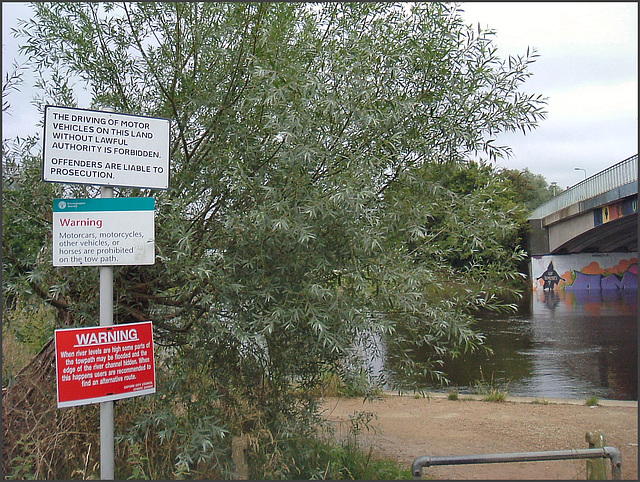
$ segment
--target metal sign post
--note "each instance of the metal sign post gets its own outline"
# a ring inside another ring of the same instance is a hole
[[[114,433],[114,401],[100,402],[100,456],[101,480],[114,480],[115,476]],[[113,326],[113,266],[100,266],[100,326]],[[113,198],[113,187],[101,186],[101,198]]]
[[[99,111],[45,105],[43,160],[43,181],[55,182],[100,185],[101,198],[114,198],[113,186],[134,187],[153,189],[167,189],[169,185],[170,123],[167,119],[115,113],[115,109],[109,108]],[[110,245],[103,239],[96,238],[97,245],[83,232],[73,232],[82,236],[77,240],[66,237],[54,241],[54,250],[64,247],[68,258],[61,255],[54,258],[54,266],[100,265],[100,326],[113,326],[113,295],[114,265],[131,264],[126,257],[106,256],[101,259],[97,256],[97,246],[107,246],[115,253],[136,252],[136,246],[120,247],[117,239]],[[115,480],[114,442],[114,399],[100,402],[100,459],[102,480]],[[98,219],[77,220],[73,215],[68,215],[60,227],[97,226]],[[136,264],[153,264],[154,254],[146,243],[147,248],[141,251],[151,256],[150,262],[143,256]],[[140,228],[133,237],[144,238],[145,230]],[[108,221],[105,217],[100,222],[100,229]],[[60,202],[59,209],[65,210],[64,199]],[[69,359],[69,368],[77,361]],[[147,244],[154,239],[146,239]]]

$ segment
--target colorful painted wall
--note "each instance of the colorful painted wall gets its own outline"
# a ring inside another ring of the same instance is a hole
[[[531,278],[534,290],[580,290],[584,289],[595,290],[610,290],[615,289],[638,290],[638,266],[637,253],[586,253],[583,254],[534,256],[531,260]]]
[[[598,208],[593,211],[594,215],[594,226],[598,226],[614,220],[637,212],[638,205],[637,197],[620,201]]]

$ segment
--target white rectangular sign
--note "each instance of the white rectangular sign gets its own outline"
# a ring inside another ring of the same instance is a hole
[[[43,152],[43,181],[112,186],[167,189],[169,185],[169,158],[170,124],[168,119],[114,113],[82,109],[49,106],[45,107],[44,145]]]
[[[54,199],[53,214],[53,266],[104,266],[127,265],[154,265],[155,257],[154,217],[155,199],[150,197],[135,198],[58,199]]]

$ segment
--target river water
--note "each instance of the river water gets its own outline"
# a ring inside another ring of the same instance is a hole
[[[461,393],[480,393],[481,389],[494,388],[515,396],[527,396],[539,398],[562,398],[585,399],[595,395],[599,398],[623,400],[638,400],[638,291],[615,290],[543,291],[539,290],[532,293],[522,304],[517,314],[503,315],[488,314],[478,317],[476,329],[486,335],[486,344],[493,350],[493,354],[477,353],[466,355],[445,364],[444,369],[451,383],[446,389],[425,378],[417,381],[424,389],[445,391],[455,387]],[[383,372],[385,361],[383,354],[378,365]]]

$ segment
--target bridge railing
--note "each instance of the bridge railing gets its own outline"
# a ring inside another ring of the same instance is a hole
[[[538,219],[543,218],[555,212],[584,200],[589,199],[614,189],[638,180],[638,155],[636,154],[588,178],[564,191],[537,208],[530,214],[529,219]]]

